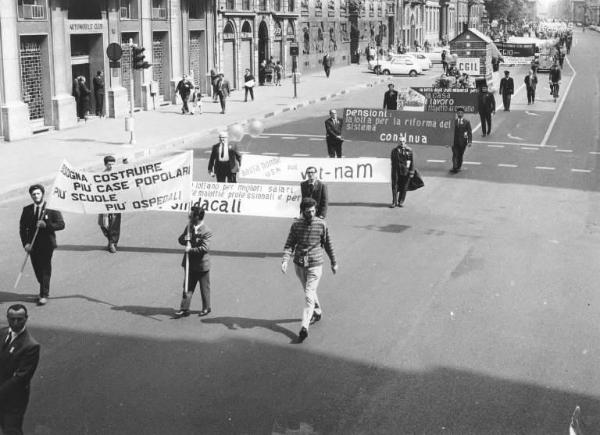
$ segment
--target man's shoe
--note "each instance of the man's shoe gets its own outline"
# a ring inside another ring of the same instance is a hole
[[[209,308],[207,309],[202,309],[199,314],[200,318],[201,317],[205,316],[211,313],[211,309]]]
[[[108,249],[110,253],[115,253],[117,252],[116,245],[114,243],[110,243]]]
[[[388,207],[392,208],[395,208],[397,205],[397,203],[393,202],[395,203],[393,203]]]
[[[306,328],[302,327],[298,335],[298,342],[301,343],[308,337],[308,332]]]
[[[321,320],[322,316],[322,313],[317,314],[316,312],[313,312],[312,319],[311,317],[310,323],[311,325]]]
[[[38,301],[38,305],[42,306],[46,304],[47,304],[48,301],[46,297],[40,297]]]
[[[186,317],[190,315],[190,314],[189,310],[181,309],[174,313],[174,316],[177,318]]]
[[[484,133],[483,132],[482,137],[486,137],[486,134]]]
[[[400,208],[402,208],[404,203],[402,202],[400,202],[397,207]]]

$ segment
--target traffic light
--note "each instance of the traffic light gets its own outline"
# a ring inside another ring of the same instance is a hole
[[[142,69],[146,69],[151,66],[148,62],[144,60],[146,56],[142,53],[145,51],[145,47],[135,47],[135,45],[132,49],[132,58],[133,68],[137,70]]]

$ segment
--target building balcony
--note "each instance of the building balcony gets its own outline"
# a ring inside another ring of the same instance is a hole
[[[167,9],[163,7],[155,7],[157,8],[152,8],[152,19],[157,20],[166,20],[167,18]]]
[[[18,15],[19,19],[28,20],[46,20],[46,9],[45,5],[37,4],[23,4],[18,6]]]

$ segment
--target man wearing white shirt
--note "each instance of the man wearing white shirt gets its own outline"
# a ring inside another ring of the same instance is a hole
[[[228,133],[223,131],[219,133],[219,143],[213,146],[208,166],[208,171],[212,177],[216,176],[218,182],[222,182],[237,183],[237,174],[241,165],[242,156],[238,151],[236,146],[228,142]]]

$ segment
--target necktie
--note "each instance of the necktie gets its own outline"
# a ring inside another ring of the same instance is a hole
[[[225,155],[225,149],[223,144],[221,144],[221,159],[224,159]]]
[[[41,207],[37,206],[35,208],[35,216],[36,220],[39,220],[40,218],[40,208]]]

